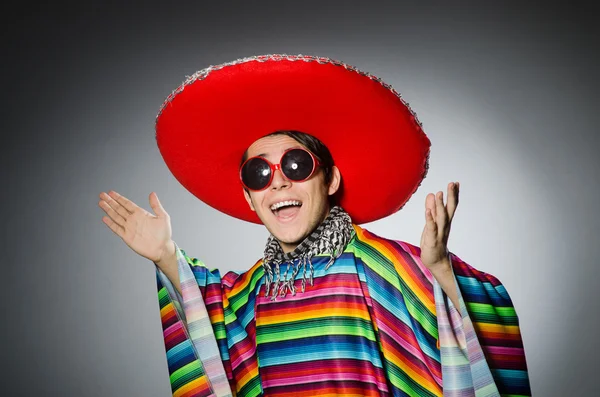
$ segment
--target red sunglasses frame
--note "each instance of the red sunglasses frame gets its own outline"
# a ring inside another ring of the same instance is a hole
[[[283,177],[287,180],[293,182],[303,182],[311,178],[317,169],[321,164],[314,154],[308,150],[303,148],[295,147],[296,148],[291,148],[285,151],[280,158],[279,163],[275,164],[272,163],[265,158],[261,156],[256,156],[248,158],[241,166],[239,170],[240,181],[246,189],[257,192],[262,191],[268,188],[271,184],[276,170],[280,170]],[[286,154],[293,150],[301,150],[307,152],[313,160],[313,167],[309,175],[305,178],[301,180],[294,180],[287,177],[281,168],[281,160]],[[269,166],[271,171],[269,180],[265,187],[261,189],[253,189],[248,187],[244,182],[242,176],[242,170],[247,162],[253,159],[261,159],[265,161]]]

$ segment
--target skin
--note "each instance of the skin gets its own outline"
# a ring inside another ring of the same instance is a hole
[[[460,308],[457,290],[455,284],[455,279],[449,257],[449,251],[447,247],[451,225],[458,203],[460,186],[458,182],[450,182],[447,188],[447,195],[448,199],[446,204],[444,204],[442,191],[438,191],[436,195],[430,193],[426,196],[425,205],[425,214],[426,224],[422,233],[420,244],[421,251],[420,256],[423,263],[431,272],[451,301],[456,308]]]
[[[323,172],[320,168],[305,182],[291,182],[284,177],[280,171],[276,171],[270,186],[262,192],[243,193],[251,209],[255,211],[268,230],[277,238],[285,252],[290,252],[324,220],[329,212],[328,196],[333,194],[338,190],[341,179],[340,172],[334,165],[330,184],[325,185]],[[174,243],[171,237],[172,233],[169,215],[162,206],[155,192],[150,193],[149,201],[154,214],[147,211],[113,190],[106,193],[101,191],[98,206],[107,213],[101,220],[133,250],[140,255],[154,262],[165,274],[181,294]],[[458,204],[459,190],[459,182],[448,184],[447,203],[444,204],[442,191],[427,194],[425,202],[425,218],[426,222],[420,241],[420,257],[455,306],[460,307],[447,245],[452,220]],[[260,154],[272,163],[278,163],[283,153],[290,148],[303,146],[292,138],[284,135],[260,138],[248,148],[248,157]],[[297,216],[289,222],[279,222],[269,208],[274,202],[287,199],[297,199],[303,203]]]
[[[291,252],[326,218],[329,212],[328,196],[335,194],[340,184],[340,172],[334,165],[332,180],[327,186],[324,182],[324,171],[319,167],[308,180],[301,182],[294,182],[286,179],[280,170],[275,171],[270,185],[267,189],[256,192],[243,190],[244,196],[252,211],[256,212],[259,218],[268,230],[279,242],[284,252]],[[291,137],[283,135],[276,135],[262,138],[254,142],[247,150],[248,158],[260,155],[273,164],[278,164],[284,152],[292,148],[306,148]],[[270,208],[273,203],[293,199],[303,202],[298,214],[292,221],[282,221],[275,216]]]

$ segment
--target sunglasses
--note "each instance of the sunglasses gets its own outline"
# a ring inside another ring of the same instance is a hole
[[[259,156],[248,158],[242,165],[240,169],[240,178],[243,185],[248,189],[254,191],[260,191],[265,189],[270,185],[276,170],[280,170],[285,178],[294,182],[302,182],[310,178],[320,164],[313,154],[307,150],[299,148],[294,148],[286,151],[282,156],[278,164],[273,164],[264,158]]]

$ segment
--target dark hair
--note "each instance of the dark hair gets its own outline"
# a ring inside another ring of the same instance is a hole
[[[319,160],[324,173],[324,182],[327,187],[331,181],[333,173],[332,168],[334,164],[333,158],[328,148],[317,138],[309,134],[300,131],[292,130],[279,130],[266,135],[264,137],[280,135],[284,135],[292,138],[305,147]],[[240,163],[240,167],[248,159],[248,153],[246,149],[243,155]],[[335,200],[333,196],[330,196],[330,205],[335,205]]]

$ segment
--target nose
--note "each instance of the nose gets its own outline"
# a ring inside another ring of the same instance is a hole
[[[270,185],[271,190],[277,190],[289,187],[292,183],[286,178],[285,178],[281,171],[281,170],[278,169],[274,171],[273,178],[271,182],[271,187]]]

